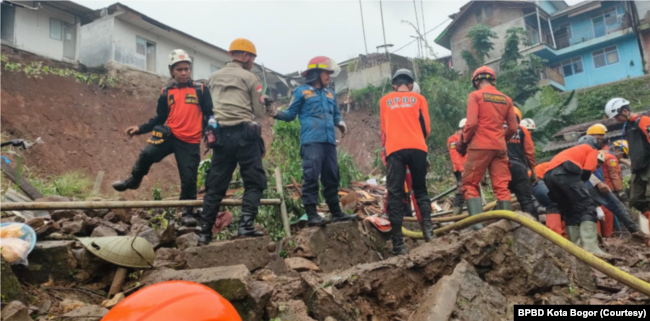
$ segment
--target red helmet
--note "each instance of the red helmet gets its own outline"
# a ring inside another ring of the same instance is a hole
[[[329,71],[332,77],[336,77],[340,72],[341,69],[335,61],[327,57],[323,56],[318,56],[310,60],[308,64],[307,69],[302,72],[302,76],[306,78],[308,70],[313,70],[317,69]]]
[[[119,303],[105,315],[102,321],[188,321],[223,321],[230,320],[241,321],[240,316],[232,305],[218,293],[204,285],[186,281],[168,281],[155,284],[144,288],[131,295]]]
[[[492,80],[496,80],[496,76],[495,73],[490,67],[486,66],[482,66],[475,70],[475,71],[472,77],[472,81],[484,79]]]

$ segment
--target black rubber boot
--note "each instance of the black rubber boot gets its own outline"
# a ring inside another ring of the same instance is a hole
[[[400,255],[407,254],[408,252],[405,247],[403,234],[402,233],[402,226],[401,222],[391,222],[391,235],[393,248],[392,249],[392,255]]]
[[[349,221],[356,220],[359,218],[357,214],[349,215],[343,213],[338,202],[338,201],[335,203],[328,203],[328,207],[332,216],[332,223]]]
[[[249,213],[242,213],[240,216],[238,232],[238,236],[243,237],[263,237],[264,233],[255,229],[254,222],[256,215]]]
[[[131,176],[125,180],[117,181],[115,181],[112,185],[112,186],[115,190],[119,192],[123,192],[127,190],[128,189],[134,189],[134,190],[139,188],[142,179],[138,179],[134,178],[131,174]]]
[[[212,228],[213,224],[209,224],[201,222],[201,231],[199,235],[199,241],[198,243],[200,246],[209,244],[212,240],[213,237],[212,232]]]
[[[482,213],[483,209],[482,206],[481,199],[482,198],[478,197],[476,198],[472,198],[467,200],[467,204],[468,210],[469,215],[472,216]],[[470,228],[473,230],[478,230],[483,228],[483,223],[479,223],[472,225]]]
[[[185,207],[182,212],[181,221],[183,226],[190,227],[194,227],[197,225],[197,221],[195,217],[195,213],[192,207]]]
[[[328,223],[317,213],[316,205],[314,204],[306,204],[308,205],[304,205],[305,209],[308,219],[308,225],[309,227],[326,225],[324,224]]]
[[[498,201],[496,205],[495,209],[500,210],[506,210],[511,211],[512,209],[512,205],[511,201]]]
[[[423,221],[420,223],[423,234],[424,240],[426,242],[430,242],[434,237],[434,235],[432,231],[432,223],[430,219],[426,221],[423,217]]]

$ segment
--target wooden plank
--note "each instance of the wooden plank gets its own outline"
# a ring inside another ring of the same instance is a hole
[[[280,197],[281,202],[280,207],[281,218],[286,236],[291,238],[291,232],[286,205],[284,198],[283,190],[282,185],[282,179],[280,169],[281,168],[277,167],[275,169],[276,189]],[[295,179],[294,182],[295,184]]]
[[[103,181],[104,173],[106,172],[102,171],[99,171],[95,180],[92,192],[93,195],[98,195],[100,191],[101,185]]]
[[[21,178],[19,184],[20,189],[28,196],[33,200],[40,198],[43,198],[43,194],[37,189],[32,185],[24,179]],[[18,184],[19,178],[17,173],[15,169],[8,164],[1,162],[0,165],[1,169],[10,180],[16,184]]]

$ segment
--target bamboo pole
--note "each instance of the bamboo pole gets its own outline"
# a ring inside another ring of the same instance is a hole
[[[166,200],[161,201],[109,201],[87,202],[0,202],[0,210],[4,211],[15,210],[48,210],[71,209],[104,209],[127,208],[157,208],[180,207],[199,207],[203,205],[203,200]],[[242,206],[242,199],[224,199],[220,206]],[[260,205],[281,205],[281,199],[262,199]]]
[[[291,236],[291,232],[290,227],[287,211],[286,204],[284,200],[281,172],[279,167],[276,167],[275,170],[276,187],[277,191],[280,196],[280,210],[281,218],[286,236],[289,237]]]

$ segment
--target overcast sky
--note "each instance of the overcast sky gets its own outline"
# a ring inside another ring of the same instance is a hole
[[[258,52],[257,63],[264,63],[266,67],[282,73],[287,73],[306,68],[307,61],[315,56],[324,55],[340,62],[366,52],[363,34],[359,1],[242,1],[140,1],[121,0],[120,2],[161,22],[220,47],[227,49],[231,41],[241,36],[254,42]],[[441,25],[426,35],[426,39],[439,57],[449,55],[449,51],[437,45],[433,41],[450,21],[447,16],[457,11],[466,1],[415,1],[409,0],[382,1],[386,43],[395,45],[389,51],[395,51],[410,42],[416,33],[413,27],[401,21],[416,23],[416,7],[421,30],[423,22],[427,31]],[[363,1],[362,3],[368,52],[377,52],[376,46],[384,44],[379,1]],[[395,53],[408,57],[418,57],[418,47],[416,41]],[[74,1],[92,9],[98,9],[109,6],[116,1]],[[568,0],[571,6],[581,0]]]

